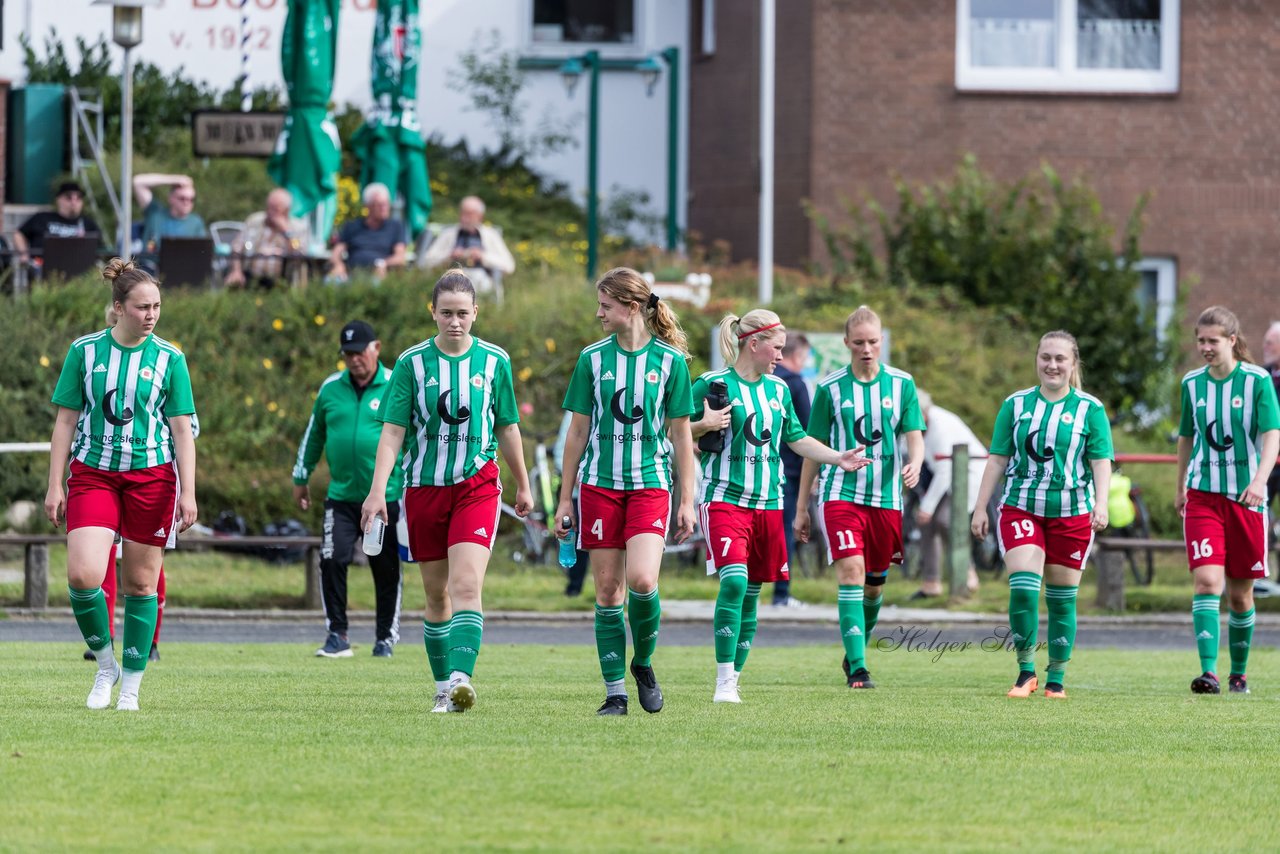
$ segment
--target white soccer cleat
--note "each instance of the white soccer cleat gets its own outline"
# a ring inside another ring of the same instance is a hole
[[[722,678],[717,678],[715,693],[713,698],[713,702],[718,703],[732,703],[737,704],[742,702],[738,692],[738,680],[736,672],[733,676]]]
[[[450,687],[448,694],[447,712],[464,712],[472,708],[476,701],[476,692],[469,682],[460,681]]]
[[[139,706],[138,694],[134,693],[122,692],[119,696],[115,707],[117,711],[139,711]]]
[[[122,674],[119,664],[113,664],[113,670],[105,670],[99,669],[96,674],[93,686],[88,696],[86,703],[87,708],[97,710],[106,709],[110,706],[112,688],[120,681]]]
[[[444,713],[449,711],[449,699],[447,690],[439,690],[434,697],[434,704],[431,713]]]

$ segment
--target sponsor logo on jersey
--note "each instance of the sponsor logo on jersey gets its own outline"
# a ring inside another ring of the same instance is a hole
[[[893,401],[891,397],[886,396],[881,400],[882,408],[891,409],[893,408]]]
[[[460,405],[455,414],[449,411],[448,405],[450,394],[444,393],[437,398],[436,411],[441,420],[447,424],[455,426],[462,424],[468,420],[471,413],[470,408],[464,405]]]
[[[117,426],[124,426],[133,420],[134,416],[133,408],[126,406],[117,416],[114,401],[119,389],[110,389],[103,398],[102,406],[105,419],[110,423]]]
[[[475,534],[484,537],[488,537],[487,531],[485,527],[479,527],[474,532]]]
[[[743,406],[742,400],[738,399],[734,399],[731,405],[740,407]]]
[[[848,408],[854,408],[854,404],[849,400],[846,399],[841,405],[841,409]]]
[[[599,658],[603,662],[620,660],[620,656],[615,652],[612,651]]]
[[[1205,434],[1207,444],[1214,450],[1220,452],[1226,452],[1231,450],[1234,444],[1234,438],[1225,434],[1225,429],[1222,428],[1220,422],[1209,422],[1206,427]]]
[[[123,656],[126,658],[137,659],[141,659],[142,656],[137,647],[132,646],[127,648],[123,651]]]
[[[716,636],[728,637],[732,637],[734,634],[734,632],[730,626],[724,626],[715,632]]]
[[[1062,423],[1069,425],[1073,423],[1074,419],[1073,415],[1068,412],[1062,414],[1061,419]]]
[[[165,528],[161,527],[155,532],[153,536],[160,537],[166,536]]]
[[[1016,419],[1019,421],[1029,420],[1033,417],[1030,412],[1024,412]]]
[[[430,387],[437,386],[438,382],[435,377],[431,377],[425,382],[424,387]]]
[[[1051,645],[1065,646],[1069,646],[1070,642],[1064,636],[1060,636],[1049,641]]]
[[[1196,637],[1198,639],[1212,639],[1213,636],[1210,631],[1206,629],[1197,634]]]
[[[102,364],[98,364],[93,370],[93,373],[106,373],[108,370],[106,366]]]
[[[877,444],[885,437],[881,430],[873,428],[870,434],[866,432],[866,424],[870,418],[870,414],[864,414],[854,420],[853,430],[856,441],[862,446],[867,447]]]
[[[470,381],[474,388],[479,389],[483,387],[484,383],[484,379],[483,375],[478,374],[472,376]]]
[[[612,381],[615,379],[614,375],[612,371],[606,370],[606,372],[602,375],[601,380],[604,381]]]
[[[1195,405],[1198,408],[1205,407],[1206,403],[1204,399],[1198,399]]]
[[[1073,560],[1082,560],[1083,558],[1081,551],[1078,550],[1073,552],[1070,556]]]
[[[775,411],[780,411],[781,407],[780,402],[776,399],[772,399],[769,403],[771,409]]]
[[[743,425],[742,431],[744,437],[749,444],[757,447],[761,447],[769,443],[772,437],[771,429],[765,428],[762,433],[757,434],[754,428],[754,424],[757,414],[752,411],[747,417]]]
[[[1237,409],[1242,408],[1243,404],[1243,400],[1241,396],[1233,397],[1231,403],[1232,407]]]
[[[154,374],[150,367],[143,367],[139,372],[139,377],[143,380],[148,381],[153,378]]]
[[[380,406],[380,398],[374,398],[370,401],[369,408],[372,410],[377,411]]]
[[[651,370],[646,376],[646,382],[650,384],[657,384],[659,377],[659,373],[655,370]]]
[[[844,636],[850,636],[854,637],[861,636],[864,635],[862,631],[857,625],[852,625],[849,630],[844,633]]]
[[[1037,451],[1035,447],[1035,437],[1039,434],[1040,430],[1032,430],[1027,436],[1024,442],[1024,450],[1028,456],[1039,463],[1044,463],[1048,462],[1054,458],[1054,448],[1051,446],[1046,446],[1043,451]]]
[[[638,405],[633,405],[629,416],[623,409],[623,399],[628,389],[624,386],[616,391],[611,400],[610,405],[611,412],[615,420],[628,425],[638,423],[643,419],[644,413],[643,408]]]

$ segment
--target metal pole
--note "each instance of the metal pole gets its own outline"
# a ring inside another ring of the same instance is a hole
[[[759,257],[758,301],[763,305],[771,304],[773,294],[774,123],[775,77],[775,29],[776,9],[775,0],[761,0],[760,17],[760,140]]]
[[[667,151],[667,223],[666,248],[672,253],[678,248],[679,234],[677,208],[679,157],[678,147],[680,104],[679,99],[679,70],[680,52],[678,47],[672,46],[662,51],[662,55],[668,66],[668,128]]]
[[[969,450],[967,444],[956,444],[952,449],[951,515],[948,536],[949,546],[947,556],[949,595],[953,600],[967,596],[967,582],[971,551],[971,536],[969,528],[968,500],[969,490],[968,486]]]
[[[587,242],[587,275],[589,280],[594,282],[597,274],[599,229],[598,212],[599,103],[600,58],[598,52],[593,50],[585,53],[584,60],[590,72],[588,115]]]
[[[240,0],[240,66],[239,87],[241,98],[240,108],[242,112],[250,112],[252,105],[252,94],[249,84],[250,60],[250,50],[249,45],[252,33],[249,24],[249,0]]]
[[[131,49],[126,47],[124,51],[124,66],[122,83],[121,178],[121,243],[119,256],[126,261],[131,257],[132,241],[131,237],[132,227],[132,138],[133,106],[132,62]]]

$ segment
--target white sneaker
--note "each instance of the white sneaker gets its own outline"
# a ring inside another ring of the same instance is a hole
[[[97,710],[106,709],[110,705],[112,688],[121,680],[122,671],[119,665],[115,664],[112,670],[98,670],[91,691],[88,696],[86,703],[87,708]]]
[[[448,711],[449,702],[447,690],[439,690],[434,697],[434,704],[431,713],[444,713]]]
[[[469,682],[460,681],[450,686],[446,712],[464,712],[472,708],[476,701],[476,692]]]
[[[116,706],[116,711],[138,711],[140,706],[137,693],[127,693],[122,691],[118,698]]]
[[[733,676],[722,678],[717,678],[713,702],[718,703],[732,703],[737,704],[742,702],[738,692],[738,680],[736,672]]]

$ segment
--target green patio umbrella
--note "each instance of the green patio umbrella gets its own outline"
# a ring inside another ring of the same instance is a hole
[[[341,159],[340,141],[329,105],[334,77],[338,20],[341,0],[289,0],[287,17],[282,39],[282,70],[288,94],[289,108],[284,127],[268,165],[270,177],[293,194],[293,211],[296,216],[313,214],[313,238],[326,242],[336,214],[337,175]]]
[[[424,144],[416,110],[417,79],[421,41],[418,10],[420,0],[379,0],[375,22],[372,56],[372,88],[374,105],[365,123],[352,138],[353,147],[362,164],[360,184],[383,183],[403,201],[405,225],[411,237],[416,237],[426,226],[432,206]]]

